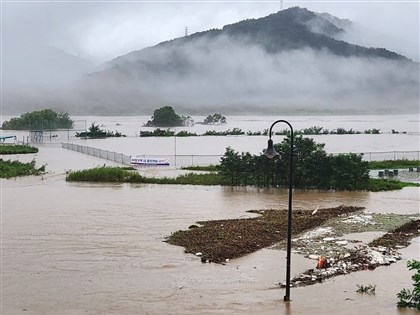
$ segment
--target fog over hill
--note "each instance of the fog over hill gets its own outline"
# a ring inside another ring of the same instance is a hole
[[[226,114],[251,114],[370,113],[411,113],[419,111],[419,64],[401,55],[384,48],[372,48],[355,45],[343,40],[354,35],[354,26],[351,21],[295,7],[262,18],[246,20],[223,27],[172,40],[116,58],[104,64],[96,72],[92,72],[65,86],[56,87],[43,94],[38,104],[47,102],[60,109],[64,108],[72,114],[120,115],[139,114],[150,114],[153,109],[165,105],[175,106],[176,110],[186,114],[205,114],[216,111],[221,111]],[[24,92],[17,96],[10,93],[3,96],[3,102],[16,110],[23,111],[35,105],[24,102]]]

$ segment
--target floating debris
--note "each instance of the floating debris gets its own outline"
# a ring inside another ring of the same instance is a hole
[[[338,245],[344,246],[348,244],[348,241],[344,240],[342,240],[334,242]]]
[[[310,239],[317,238],[327,235],[329,235],[333,233],[333,229],[330,227],[320,227],[310,231],[309,231],[305,233],[300,237],[297,239],[296,240]]]
[[[356,215],[350,215],[348,218],[348,219],[341,221],[344,223],[353,223],[367,225],[376,225],[376,222],[373,221],[373,216],[368,214],[358,214]]]

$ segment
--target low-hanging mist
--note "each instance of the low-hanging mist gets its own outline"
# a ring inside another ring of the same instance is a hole
[[[204,113],[214,108],[222,110],[226,113],[248,112],[254,113],[336,112],[414,112],[418,109],[419,89],[419,65],[408,61],[393,60],[371,57],[346,57],[334,55],[326,50],[316,51],[308,48],[285,51],[277,54],[270,54],[259,46],[233,42],[231,38],[224,37],[214,40],[204,39],[183,45],[155,48],[138,59],[119,64],[102,73],[93,75],[85,80],[83,88],[77,89],[81,99],[74,102],[84,104],[83,96],[88,97],[97,106],[107,112],[129,114],[131,110],[136,113],[149,113],[152,109],[165,104],[172,105],[187,112]]]
[[[25,91],[19,94],[5,93],[3,99],[16,104],[14,108],[39,107],[44,104],[76,114],[115,115],[151,114],[155,108],[169,104],[182,114],[207,114],[218,110],[226,114],[276,114],[343,113],[415,113],[419,111],[419,64],[395,53],[382,49],[366,48],[335,39],[341,37],[344,31],[327,20],[304,9],[294,8],[256,20],[249,20],[226,26],[221,30],[212,30],[173,40],[119,57],[105,64],[101,70],[87,75],[70,85],[47,90],[41,93],[32,92],[31,102],[25,99]]]

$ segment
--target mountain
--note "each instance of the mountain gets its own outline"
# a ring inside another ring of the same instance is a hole
[[[53,102],[67,108],[69,112],[100,115],[151,114],[155,108],[169,104],[182,114],[206,114],[217,111],[226,114],[238,114],[251,113],[256,114],[367,113],[418,112],[419,88],[419,64],[412,61],[402,55],[381,47],[368,48],[341,40],[352,22],[328,15],[315,13],[303,8],[295,7],[258,19],[249,19],[225,26],[221,29],[214,29],[163,42],[155,46],[132,52],[114,59],[103,65],[102,69],[84,76],[82,80],[54,94]]]
[[[368,48],[351,44],[334,38],[341,36],[344,30],[336,26],[350,26],[351,22],[347,20],[341,20],[326,13],[318,14],[298,7],[294,7],[259,19],[250,19],[233,24],[224,26],[221,30],[215,29],[190,35],[190,36],[161,43],[156,46],[133,52],[110,61],[107,66],[116,71],[126,71],[125,67],[135,70],[170,71],[183,69],[187,66],[187,57],[182,52],[182,46],[195,45],[200,45],[200,41],[214,42],[220,39],[229,38],[230,44],[242,46],[255,45],[261,47],[269,54],[275,54],[289,50],[312,49],[316,51],[325,50],[337,56],[352,57],[376,57],[397,60],[407,60],[407,58],[394,52],[381,48]],[[171,60],[167,61],[167,55],[163,54],[161,60],[156,60],[156,52],[161,49],[165,49],[173,53]]]

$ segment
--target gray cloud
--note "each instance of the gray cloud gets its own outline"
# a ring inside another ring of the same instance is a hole
[[[416,61],[419,61],[420,15],[420,2],[416,1],[391,1],[387,0],[381,1],[357,1],[351,2],[343,0],[329,1],[302,1],[290,0],[286,2],[288,6],[297,5],[302,6],[317,12],[326,12],[340,18],[349,19],[355,23],[354,29],[351,29],[349,34],[342,39],[369,47],[380,47],[388,49],[404,55]]]
[[[119,60],[118,66],[84,81],[82,87],[77,88],[78,93],[70,93],[81,96],[73,100],[73,106],[83,104],[107,113],[149,113],[158,106],[169,104],[194,112],[205,113],[212,108],[219,106],[226,112],[273,113],[304,111],[308,112],[379,113],[414,112],[418,111],[419,88],[419,69],[418,64],[374,58],[339,57],[326,51],[314,51],[309,49],[288,51],[277,54],[268,54],[261,47],[234,44],[231,39],[224,37],[216,40],[201,39],[186,45],[156,48],[138,55],[133,54],[123,62]],[[142,65],[141,60],[147,61],[147,66]]]
[[[43,43],[60,48],[66,51],[98,62],[108,60],[131,51],[154,45],[162,41],[182,36],[187,25],[190,33],[215,28],[244,19],[261,17],[279,10],[279,2],[214,2],[210,1],[204,2],[196,1],[176,2],[102,2],[98,3],[88,2],[38,2],[34,3],[8,2],[3,4],[3,39],[6,43],[10,41]],[[397,40],[383,42],[374,38],[366,42],[374,46],[378,45],[406,53],[412,57],[418,55],[419,31],[419,4],[412,2],[351,2],[338,0],[333,2],[305,1],[285,1],[284,8],[298,5],[319,12],[327,12],[342,18],[348,18],[380,34],[383,34]]]
[[[134,2],[130,3],[112,2],[93,3],[49,2],[28,3],[8,2],[2,4],[3,111],[18,113],[36,106],[42,108],[48,103],[71,112],[89,109],[93,114],[149,112],[150,108],[169,103],[191,110],[203,111],[205,107],[216,106],[228,108],[233,112],[240,110],[271,112],[310,106],[314,109],[375,110],[418,110],[419,89],[418,68],[396,62],[338,57],[325,52],[305,50],[268,55],[258,47],[232,47],[226,40],[210,43],[216,53],[208,54],[207,42],[200,42],[183,48],[183,55],[191,70],[186,73],[161,76],[157,73],[131,73],[128,80],[116,74],[100,81],[88,80],[82,86],[66,87],[91,70],[93,65],[67,57],[44,47],[57,47],[76,56],[86,58],[97,63],[174,38],[183,36],[186,25],[190,33],[215,28],[244,19],[264,16],[279,10],[279,2],[264,3],[234,2],[198,2]],[[419,4],[411,2],[395,3],[368,3],[337,1],[333,3],[310,1],[285,1],[285,8],[297,5],[319,12],[325,12],[357,22],[357,26],[342,39],[368,46],[380,46],[405,54],[414,60],[418,60],[419,34]],[[72,60],[65,69],[50,61],[58,57]]]

